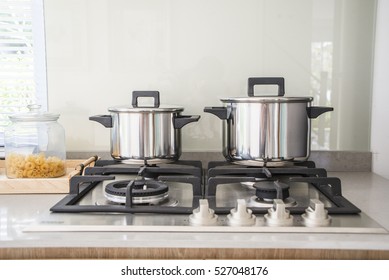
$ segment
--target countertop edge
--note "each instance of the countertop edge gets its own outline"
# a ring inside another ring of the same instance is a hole
[[[279,248],[247,249],[236,250],[236,248],[160,248],[156,247],[148,248],[124,248],[108,247],[104,248],[98,247],[88,247],[84,248],[74,247],[42,248],[30,248],[0,248],[0,259],[237,259],[295,259],[310,260],[317,259],[350,260],[354,259],[373,260],[385,260],[389,259],[389,250],[351,250],[329,249],[302,249],[298,248],[284,249]]]

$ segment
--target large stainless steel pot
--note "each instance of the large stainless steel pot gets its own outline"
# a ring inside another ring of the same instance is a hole
[[[180,114],[184,110],[182,107],[166,106],[160,106],[159,91],[134,91],[132,97],[132,105],[119,106],[107,108],[111,115],[99,115],[90,117],[89,119],[100,123],[106,127],[111,129],[111,155],[115,160],[119,160],[128,163],[140,164],[147,163],[154,164],[170,162],[178,160],[181,154],[181,128],[188,123],[198,121],[201,116],[184,116]],[[138,102],[138,97],[149,97],[153,98],[154,104],[152,107],[140,106]]]
[[[303,161],[307,160],[310,154],[311,123],[311,119],[317,117],[325,112],[334,110],[330,107],[317,107],[311,106],[312,97],[284,97],[284,78],[249,78],[248,83],[248,97],[228,98],[220,99],[224,103],[224,107],[206,107],[204,111],[214,114],[224,121],[223,124],[223,154],[226,159],[235,163],[241,164],[265,166],[278,165],[282,166],[294,161]],[[254,85],[278,85],[278,96],[254,96]]]

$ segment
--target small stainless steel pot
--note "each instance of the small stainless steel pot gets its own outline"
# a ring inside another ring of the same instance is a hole
[[[303,161],[307,160],[310,154],[311,123],[311,119],[317,117],[325,112],[334,110],[330,107],[317,107],[311,106],[312,97],[284,97],[284,78],[249,78],[248,83],[248,97],[230,98],[220,99],[226,105],[223,107],[206,107],[204,111],[214,114],[224,121],[223,124],[223,154],[226,159],[235,163],[241,164],[265,166],[282,166],[294,161]],[[254,85],[278,85],[278,96],[254,96]]]
[[[181,128],[189,123],[198,121],[201,116],[184,116],[180,114],[184,110],[182,107],[164,106],[160,105],[159,91],[134,91],[132,94],[132,105],[111,107],[107,109],[111,115],[98,115],[90,117],[90,120],[99,122],[106,127],[111,129],[111,155],[114,159],[128,163],[141,164],[154,164],[170,162],[178,160],[181,154]],[[141,106],[138,105],[138,97],[152,97],[155,105],[151,107]]]

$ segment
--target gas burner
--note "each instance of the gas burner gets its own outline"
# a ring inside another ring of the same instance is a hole
[[[108,200],[116,203],[125,204],[126,202],[127,189],[130,187],[132,190],[131,195],[133,204],[148,204],[155,205],[160,203],[168,199],[168,186],[162,182],[153,180],[124,180],[110,183],[106,185],[104,195]]]
[[[138,205],[148,205],[170,207],[174,207],[178,205],[178,200],[168,198],[166,199],[165,199],[156,203],[143,203]],[[95,201],[94,205],[99,206],[104,206],[108,205],[109,206],[123,205],[126,203],[124,202],[116,202],[106,199],[102,199]]]
[[[160,164],[165,164],[174,163],[175,161],[176,160],[168,159],[161,159],[155,158],[157,159],[150,159],[146,160],[140,159],[142,160],[134,159],[128,159],[118,160],[117,162],[125,164],[140,165],[146,165],[148,166]]]
[[[238,161],[232,161],[233,164],[239,165],[243,165],[249,167],[290,167],[295,165],[295,162],[291,161],[266,161],[248,160],[242,160]]]
[[[253,207],[267,207],[269,208],[273,206],[274,202],[274,200],[272,199],[266,199],[259,198],[256,196],[252,196],[249,201],[248,206]],[[286,207],[294,207],[298,206],[296,200],[291,197],[289,197],[283,200],[283,201]]]
[[[264,200],[269,200],[273,201],[275,199],[281,199],[283,200],[289,197],[289,185],[285,183],[273,179],[267,178],[254,183],[253,186],[256,190],[256,196]]]
[[[279,199],[283,200],[286,206],[296,206],[296,201],[292,198],[289,197],[289,184],[270,178],[267,178],[256,182],[253,185],[256,191],[256,196],[251,197],[251,202],[267,207],[267,206],[271,207],[275,199]]]

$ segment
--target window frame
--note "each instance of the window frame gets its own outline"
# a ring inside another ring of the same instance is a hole
[[[32,10],[31,17],[32,15],[32,39],[33,61],[31,65],[33,66],[33,78],[35,91],[34,92],[34,103],[41,105],[42,110],[47,111],[48,105],[47,82],[46,48],[45,42],[45,38],[44,5],[44,0],[28,0],[22,1],[26,4],[30,1],[30,6]],[[4,134],[0,129],[0,158],[4,157]],[[13,0],[8,0],[0,4],[4,6],[12,5],[14,1],[16,6],[21,1]],[[0,36],[1,39],[1,33]]]

